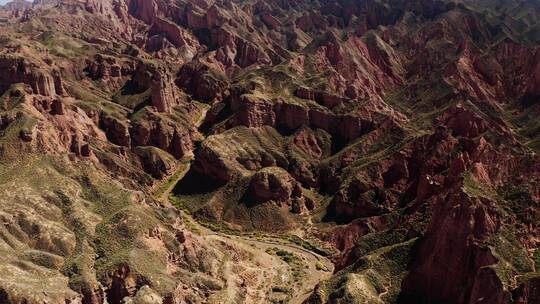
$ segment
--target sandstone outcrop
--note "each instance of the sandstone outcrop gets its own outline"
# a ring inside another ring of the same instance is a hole
[[[112,78],[117,78],[122,76],[122,68],[117,62],[115,58],[102,56],[97,54],[94,60],[87,60],[87,66],[86,68],[88,75],[94,79],[101,79],[106,81]]]
[[[419,0],[316,1],[162,0],[42,0],[31,4],[15,1],[0,10],[0,303],[185,303],[224,302],[387,303],[537,303],[539,298],[538,266],[540,178],[538,124],[540,85],[540,54],[535,20],[540,18],[538,7],[530,1],[506,0],[483,1]]]
[[[156,178],[162,178],[171,174],[175,167],[175,159],[172,157],[164,153],[157,148],[153,147],[141,147],[139,146],[134,149],[136,154],[141,158],[143,165],[144,170]]]
[[[117,119],[113,117],[107,116],[106,114],[102,114],[99,119],[100,128],[104,130],[107,135],[107,138],[113,143],[117,145],[122,146],[129,147],[131,144],[131,138],[129,132],[129,127],[126,122]]]
[[[156,35],[165,37],[172,45],[170,46],[181,49],[181,58],[187,62],[191,61],[197,53],[199,48],[200,48],[198,40],[191,36],[191,34],[182,28],[170,21],[156,16],[153,20],[152,26],[149,31],[149,35],[152,35],[147,46],[148,51],[155,51],[166,48],[162,42],[160,47],[154,42]]]
[[[368,132],[373,129],[376,122],[370,116],[363,113],[337,114],[327,110],[318,108],[310,108],[304,105],[295,103],[289,103],[284,100],[271,100],[247,94],[238,97],[234,96],[231,99],[230,109],[235,113],[233,119],[226,123],[228,127],[240,125],[251,127],[271,126],[281,129],[293,131],[304,125],[315,129],[320,128],[346,142],[353,140]]]
[[[242,95],[237,102],[235,97],[231,103],[231,110],[237,113],[235,119],[235,125],[243,125],[249,127],[276,126],[276,111],[274,110],[275,104],[271,101],[247,95]]]
[[[329,213],[339,221],[349,222],[353,219],[363,217],[368,217],[381,214],[388,211],[388,207],[394,202],[389,202],[383,189],[370,189],[370,187],[362,183],[362,181],[356,181],[349,184],[347,188],[342,190],[336,194],[329,208]]]
[[[0,75],[0,93],[4,93],[13,84],[20,83],[24,83],[30,86],[35,94],[46,96],[52,96],[57,94],[64,95],[64,90],[60,77],[57,73],[53,74],[39,69],[28,62],[24,58],[8,56],[3,56],[0,60],[0,68],[2,71]]]
[[[171,113],[171,108],[179,103],[179,98],[175,83],[173,81],[171,76],[166,73],[156,73],[153,80],[152,85],[151,91],[152,97],[152,105],[156,108],[158,112]]]
[[[299,87],[295,92],[296,96],[304,99],[316,101],[318,103],[330,109],[331,109],[343,103],[343,99],[345,98],[322,91],[315,91],[305,87]]]
[[[273,202],[290,206],[293,213],[300,213],[307,211],[306,202],[307,198],[304,197],[301,186],[284,170],[278,167],[266,167],[254,174],[251,180],[248,190],[248,195],[246,199],[250,203],[249,201],[253,200],[252,204],[259,204],[269,202]],[[308,202],[309,209],[313,209],[313,202]]]
[[[127,1],[128,5],[129,13],[149,24],[152,24],[154,20],[158,14],[158,7],[156,1],[152,0],[151,1],[137,0]]]
[[[176,80],[176,84],[188,93],[192,95],[193,99],[210,103],[217,101],[221,101],[229,94],[229,83],[219,72],[215,71],[209,66],[200,62],[195,61],[182,67],[179,72]]]
[[[500,217],[491,202],[485,199],[468,198],[466,193],[452,193],[437,202],[432,220],[418,252],[417,261],[412,266],[411,271],[403,283],[403,294],[407,297],[416,297],[422,301],[447,301],[454,298],[459,302],[473,302],[480,298],[489,299],[489,303],[503,303],[503,296],[502,286],[495,272],[488,267],[498,261],[488,248],[482,245],[489,237],[500,229]]]
[[[195,136],[196,131],[190,127],[185,125],[172,123],[171,121],[162,119],[162,113],[148,112],[143,120],[139,120],[132,122],[129,132],[133,147],[142,146],[151,146],[159,148],[169,153],[176,158],[180,159],[191,154],[193,149]],[[185,112],[179,112],[188,117],[190,115]],[[170,115],[178,115],[177,113]]]

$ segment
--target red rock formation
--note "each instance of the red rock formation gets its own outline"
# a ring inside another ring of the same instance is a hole
[[[161,119],[154,113],[149,113],[147,117],[147,121],[134,123],[131,127],[130,132],[130,136],[132,139],[132,145],[136,147],[139,146],[150,146],[157,147],[168,152],[177,159],[180,159],[191,154],[193,149],[194,131],[183,126],[179,125],[171,125]]]
[[[179,159],[190,156],[197,145],[193,165],[185,180],[195,177],[190,186],[206,186],[195,216],[229,223],[240,229],[286,230],[300,228],[307,239],[314,236],[340,252],[333,256],[340,271],[318,289],[325,291],[319,302],[363,302],[356,297],[372,284],[382,302],[427,303],[508,303],[511,288],[515,303],[538,302],[538,280],[524,276],[530,253],[538,247],[537,204],[540,193],[538,176],[537,101],[540,91],[540,55],[530,23],[539,13],[527,0],[490,6],[489,17],[478,1],[459,1],[459,5],[439,0],[296,1],[154,0],[64,0],[39,4],[29,11],[0,12],[0,64],[0,129],[0,157],[16,148],[68,158],[81,163],[93,162],[96,169],[119,176],[125,187],[146,193],[148,184],[173,173]],[[132,296],[143,282],[160,286],[154,278],[141,278],[127,264],[101,281],[106,289],[92,285],[82,291],[86,302],[120,302],[124,296]],[[205,251],[183,231],[166,240],[157,228],[147,236],[169,243],[174,238],[187,249],[183,252],[167,248],[167,258],[187,269],[199,272]],[[525,262],[512,260],[493,243],[506,236],[502,228],[516,233],[509,254],[524,252]],[[168,294],[167,302],[182,301],[196,288],[190,287],[181,296]],[[201,303],[213,292],[200,287]],[[201,128],[198,123],[209,106],[210,112]],[[503,267],[512,268],[507,277],[500,272]],[[298,226],[309,219],[314,225]],[[27,22],[35,17],[43,22]],[[369,239],[371,233],[381,239]]]
[[[186,46],[184,50],[186,52],[190,52],[184,57],[187,61],[191,60],[195,55],[199,47],[199,42],[195,39],[185,30],[172,22],[162,18],[158,17],[154,18],[152,26],[149,31],[149,35],[163,35],[177,48]]]
[[[297,189],[298,186],[292,178],[282,168],[272,168],[272,170],[268,169],[263,171],[260,171],[254,175],[251,181],[250,188],[251,197],[258,203],[270,201],[283,202],[288,201],[291,197],[294,191],[296,195],[297,193],[295,192],[302,191]]]
[[[104,11],[103,5],[100,1],[94,0],[86,0],[85,7],[86,10],[91,13],[103,13]]]
[[[172,157],[168,159],[164,156],[162,152],[160,153],[158,149],[146,147],[145,148],[137,147],[134,150],[137,155],[141,158],[143,164],[144,170],[156,178],[162,178],[171,174],[175,167],[174,159]]]
[[[378,216],[365,219],[353,221],[352,223],[345,225],[339,226],[334,229],[329,234],[321,237],[326,241],[331,243],[342,252],[341,256],[335,261],[335,269],[338,271],[354,263],[359,257],[355,251],[355,246],[358,239],[370,233],[382,231],[388,228],[388,221],[383,217],[376,217]]]
[[[129,12],[137,18],[138,18],[149,24],[152,24],[158,13],[158,7],[155,0],[129,0],[128,3]]]
[[[165,72],[161,73],[159,72],[154,75],[152,86],[152,105],[156,108],[158,112],[170,113],[173,106],[177,105],[180,102],[176,86],[173,81],[172,77]]]
[[[352,219],[371,216],[378,215],[387,211],[389,206],[393,205],[393,202],[388,201],[389,197],[386,196],[383,189],[370,189],[371,187],[363,182],[358,180],[352,182],[345,188],[339,191],[334,198],[329,209],[329,216],[336,219],[340,222],[350,222]]]
[[[51,114],[56,115],[65,115],[64,104],[61,99],[54,99],[51,105]]]
[[[276,116],[278,126],[291,130],[297,129],[303,125],[309,125],[309,117],[308,110],[304,105],[288,103],[284,101],[280,101],[277,107],[279,109]]]
[[[252,65],[261,65],[270,64],[271,60],[266,52],[258,46],[253,43],[224,30],[219,29],[213,36],[213,42],[222,48],[219,52],[223,54],[218,58],[222,58],[221,62],[227,67],[231,67],[231,63],[237,64],[240,68],[245,68]],[[226,59],[232,59],[232,62]]]
[[[271,29],[278,29],[282,24],[279,20],[270,14],[268,13],[263,13],[261,16],[262,21]]]
[[[426,174],[419,177],[418,184],[416,192],[416,200],[424,200],[441,191],[444,184],[444,180],[441,176],[437,176],[433,177]]]
[[[249,195],[245,200],[248,200],[248,204],[259,204],[268,202],[272,202],[280,204],[285,204],[291,207],[291,212],[296,213],[302,213],[308,210],[308,205],[312,210],[314,206],[312,202],[305,203],[308,198],[303,196],[302,188],[286,171],[278,167],[267,167],[254,174],[251,180],[248,191]]]
[[[54,83],[55,93],[60,96],[68,96],[68,94],[65,88],[64,87],[62,78],[61,74],[57,71],[53,71],[52,75]]]
[[[537,49],[534,57],[534,61],[535,63],[532,69],[531,78],[531,83],[529,86],[529,92],[538,95],[540,95],[540,49]]]
[[[54,77],[50,74],[41,70],[29,63],[23,58],[3,56],[0,60],[0,93],[4,93],[12,84],[19,83],[24,83],[30,86],[35,94],[46,96],[52,96],[58,94],[56,93],[63,95],[64,91],[60,77],[57,72],[54,73]]]
[[[231,180],[235,173],[230,170],[227,166],[222,158],[216,152],[209,148],[203,145],[198,151],[193,168],[198,172],[202,173],[205,175],[223,182],[227,182]]]
[[[418,253],[409,273],[403,284],[403,293],[409,301],[434,302],[455,301],[461,303],[473,303],[480,298],[490,299],[489,303],[503,303],[502,286],[500,280],[494,272],[487,267],[498,262],[484,243],[491,235],[497,232],[500,226],[500,215],[489,200],[482,198],[472,198],[457,189],[458,193],[450,193],[438,200],[431,223],[421,243]]]
[[[295,91],[295,95],[301,98],[315,101],[324,106],[331,109],[343,103],[344,102],[344,98],[328,92],[324,91],[315,91],[305,87],[300,87]]]
[[[181,68],[176,81],[177,85],[182,88],[188,93],[192,95],[193,99],[210,103],[223,100],[228,95],[229,83],[224,78],[224,77],[207,65],[200,62],[195,62],[185,65]]]
[[[129,147],[131,144],[131,140],[129,132],[129,128],[126,123],[118,120],[112,117],[107,116],[106,114],[102,114],[99,119],[100,128],[104,130],[106,134],[108,139],[113,143],[122,146]]]
[[[214,27],[219,27],[226,22],[226,18],[221,12],[219,8],[215,4],[208,8],[209,4],[207,3],[203,3],[202,1],[198,3],[202,7],[198,7],[194,4],[191,5],[186,13],[186,18],[188,27],[195,29],[210,29]],[[205,12],[201,11],[205,8],[207,9]]]
[[[302,16],[297,19],[296,19],[295,23],[298,28],[305,32],[309,32],[315,30],[325,30],[328,26],[324,18],[321,17],[321,16],[314,13],[310,13]]]
[[[132,272],[128,265],[123,265],[115,272],[110,274],[107,280],[107,288],[108,286],[107,298],[108,302],[115,303],[121,302],[123,298],[127,296],[134,296],[137,291],[142,285],[142,278],[135,273]]]
[[[239,98],[233,98],[231,105],[231,109],[237,113],[235,119],[235,125],[243,125],[249,127],[261,127],[266,125],[273,126],[276,124],[275,104],[271,101],[249,95],[243,95]]]
[[[87,65],[86,70],[90,77],[94,79],[110,80],[108,78],[116,78],[122,76],[122,70],[121,66],[117,63],[116,59],[112,57],[106,57],[99,54],[95,56],[94,60],[87,60]]]

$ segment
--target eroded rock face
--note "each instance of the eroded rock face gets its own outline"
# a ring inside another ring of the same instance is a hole
[[[151,90],[152,96],[152,105],[156,108],[158,112],[163,112],[170,113],[173,106],[179,103],[179,97],[174,83],[172,80],[171,76],[165,73],[156,73],[154,77]]]
[[[152,0],[151,1],[137,0],[131,1],[124,1],[128,3],[129,13],[149,24],[152,24],[158,13],[158,7],[156,1]]]
[[[101,129],[105,130],[107,137],[111,142],[120,146],[125,146],[127,147],[131,145],[131,138],[129,132],[129,128],[126,122],[123,122],[113,117],[109,117],[104,114],[102,114],[100,118],[100,125]]]
[[[322,91],[315,91],[305,87],[299,87],[295,92],[296,96],[304,99],[316,101],[318,103],[330,109],[331,109],[343,103],[344,99],[343,97],[335,95],[334,94]]]
[[[235,124],[239,125],[243,125],[247,127],[261,127],[266,125],[271,126],[276,126],[276,114],[274,109],[275,105],[273,102],[253,96],[246,95],[242,95],[239,101],[233,99],[231,107],[234,112],[237,112]]]
[[[12,84],[19,83],[24,83],[30,86],[35,94],[46,96],[52,96],[57,94],[64,95],[64,90],[60,76],[55,71],[54,76],[50,73],[40,70],[22,58],[3,56],[0,60],[0,67],[2,71],[0,75],[0,93],[4,93]]]
[[[176,158],[180,159],[191,154],[193,149],[194,135],[195,131],[184,126],[171,124],[160,119],[159,113],[155,113],[149,112],[146,117],[147,121],[136,122],[132,124],[129,133],[134,147],[143,146],[153,146],[169,153]]]
[[[285,102],[281,102],[279,107],[279,111],[276,117],[278,125],[285,128],[289,130],[295,130],[304,125],[309,125],[309,115],[308,110],[305,106],[297,104],[290,104]]]
[[[538,302],[537,257],[540,188],[537,125],[540,57],[532,21],[538,19],[538,9],[529,1],[494,1],[488,9],[482,1],[405,0],[334,1],[86,0],[44,1],[31,6],[17,1],[0,10],[0,163],[10,180],[0,181],[0,255],[9,262],[0,262],[0,301],[22,303],[170,303],[223,301],[230,302],[288,302],[288,293],[309,292],[323,271],[297,281],[313,284],[301,290],[282,288],[282,269],[273,273],[276,259],[253,248],[243,248],[217,234],[201,235],[180,222],[181,215],[159,193],[171,177],[182,178],[173,192],[194,217],[243,231],[299,235],[303,248],[330,255],[338,271],[316,288],[307,302],[320,303],[532,303]],[[25,287],[20,275],[41,283]],[[185,177],[179,170],[193,157]]]
[[[431,224],[428,228],[421,245],[417,257],[417,261],[412,266],[411,271],[403,283],[403,293],[406,298],[423,302],[442,301],[474,302],[476,298],[488,298],[492,303],[504,303],[502,285],[494,271],[487,267],[496,264],[498,260],[484,244],[490,236],[496,233],[500,227],[500,216],[494,208],[493,203],[486,199],[479,199],[471,198],[465,193],[450,194],[437,202]]]
[[[477,115],[471,112],[459,107],[458,107],[445,112],[445,117],[446,115],[450,118],[441,117],[441,119],[452,131],[455,136],[461,136],[473,138],[485,132],[487,128],[486,123]]]
[[[108,286],[107,301],[113,303],[118,303],[122,301],[125,297],[134,296],[136,295],[138,289],[142,287],[142,279],[136,274],[131,271],[128,265],[123,265],[115,272],[110,275]]]
[[[94,80],[99,82],[106,87],[111,91],[117,90],[124,85],[124,81],[123,74],[127,72],[125,67],[122,66],[114,57],[106,56],[99,54],[94,57],[94,58],[86,60],[86,67],[84,71],[86,74]]]
[[[192,63],[185,65],[180,69],[176,82],[178,86],[184,89],[187,93],[191,94],[194,99],[199,101],[211,103],[215,101],[222,101],[228,94],[229,83],[220,74],[207,65],[199,62],[192,62]]]
[[[135,153],[141,157],[144,169],[155,178],[162,178],[171,174],[175,167],[175,160],[173,157],[169,157],[164,153],[158,149],[153,147],[135,147]]]
[[[388,207],[384,205],[391,204],[385,194],[383,189],[371,189],[360,181],[355,181],[348,185],[348,188],[341,190],[334,198],[328,211],[339,221],[350,222],[352,219],[362,217],[368,217],[380,214],[386,212]]]
[[[194,165],[194,169],[206,175],[221,181],[226,182],[230,181],[235,174],[228,167],[224,160],[210,147],[204,146],[198,151],[196,160]]]
[[[102,79],[106,81],[112,78],[122,77],[122,67],[116,62],[115,58],[109,57],[105,57],[101,55],[97,55],[93,60],[88,60],[86,69],[90,77],[97,79]]]
[[[301,186],[284,170],[278,167],[268,167],[259,171],[252,177],[248,191],[248,204],[258,204],[270,202],[287,205],[291,207],[291,212],[296,213],[302,213],[314,207],[312,201],[305,202],[310,199],[304,197]]]
[[[198,40],[193,37],[190,33],[176,24],[160,17],[155,17],[148,34],[153,35],[147,44],[147,50],[152,52],[170,48],[177,48],[180,52],[179,57],[186,62],[190,62],[197,53],[200,46]],[[159,41],[161,37],[166,39],[169,44],[165,43],[163,40]]]

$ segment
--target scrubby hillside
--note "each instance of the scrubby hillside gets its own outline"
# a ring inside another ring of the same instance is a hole
[[[501,0],[315,0],[45,0],[32,2],[16,1],[0,9],[0,303],[438,303],[540,303],[539,253],[540,189],[540,5],[539,1]]]

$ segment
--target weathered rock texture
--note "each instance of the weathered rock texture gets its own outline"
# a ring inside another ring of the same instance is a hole
[[[540,146],[539,129],[540,71],[539,6],[535,1],[501,0],[228,1],[222,0],[42,0],[31,4],[17,0],[0,9],[0,298],[0,303],[177,303],[232,302],[381,303],[535,303],[539,301]],[[279,247],[288,240],[296,253],[310,251],[329,256],[337,267],[331,278],[320,282],[312,292],[298,291],[295,284],[323,278],[324,264],[306,268],[291,256],[234,243],[261,232]],[[180,220],[187,213],[220,231],[213,234]],[[316,271],[309,278],[297,277],[300,268]],[[234,228],[237,239],[222,236]],[[282,263],[277,271],[269,261]]]

